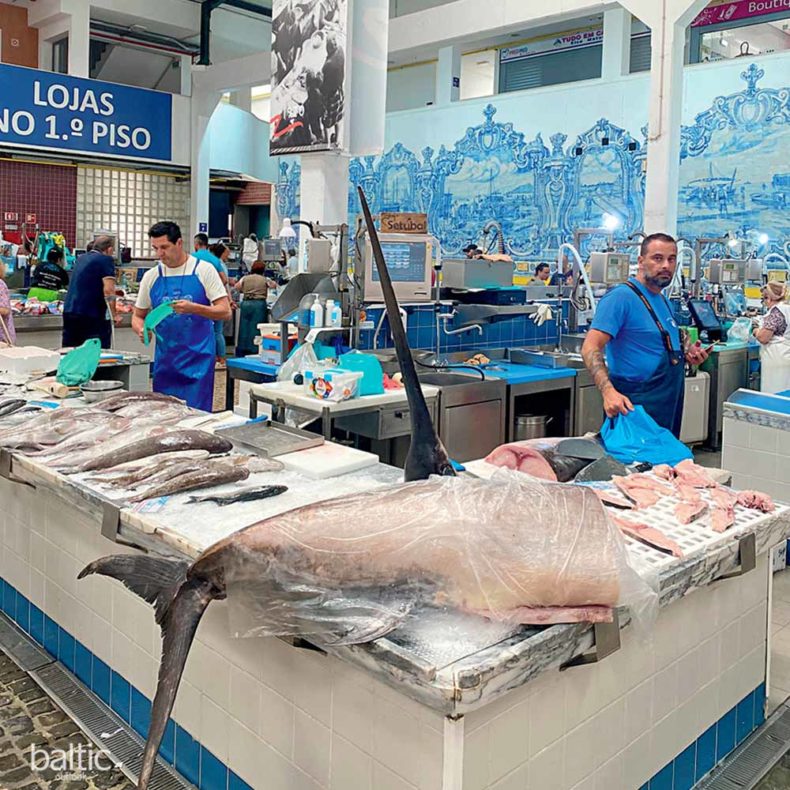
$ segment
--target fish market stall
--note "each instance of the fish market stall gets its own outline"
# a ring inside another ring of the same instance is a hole
[[[766,626],[770,579],[767,552],[790,532],[790,509],[743,503],[734,493],[725,505],[732,523],[720,533],[706,519],[678,520],[683,500],[662,495],[640,512],[618,506],[627,555],[658,588],[660,608],[654,625],[644,613],[628,626],[632,610],[617,605],[609,622],[524,626],[443,607],[419,605],[397,628],[366,642],[313,649],[297,636],[232,638],[257,614],[232,595],[210,604],[200,624],[160,753],[190,780],[205,787],[280,788],[537,788],[639,788],[654,776],[701,777],[762,722],[765,696]],[[73,439],[73,450],[56,463],[15,451],[0,454],[3,551],[0,555],[3,610],[140,734],[147,733],[161,650],[152,609],[119,583],[99,576],[76,577],[85,565],[107,555],[139,554],[194,560],[208,548],[253,523],[325,499],[373,498],[357,517],[375,528],[390,514],[395,524],[411,521],[416,511],[388,506],[387,491],[402,479],[401,470],[376,463],[341,476],[319,479],[289,468],[252,471],[247,482],[277,489],[277,496],[228,504],[215,501],[240,490],[228,484],[206,502],[202,491],[147,497],[131,504],[124,488],[105,485],[111,476],[96,454]],[[644,475],[621,485],[596,484],[601,499],[643,498]],[[107,426],[138,420],[158,410],[144,404],[104,419]],[[487,487],[472,477],[443,482],[424,502],[425,507],[449,485],[485,492]],[[581,578],[601,567],[595,545],[589,545],[577,570]],[[697,498],[715,511],[719,489],[704,481]],[[314,529],[323,533],[328,511],[317,510]],[[521,486],[517,472],[509,472],[502,485]],[[658,474],[649,476],[656,491],[669,484]],[[677,556],[655,548],[660,534]],[[586,508],[596,498],[574,486]],[[103,746],[112,749],[116,734],[105,735]],[[605,526],[591,510],[587,524]],[[179,410],[168,406],[168,418],[180,417]],[[189,426],[212,417],[194,415]],[[688,467],[686,481],[702,473]],[[530,515],[537,524],[538,497]],[[566,488],[553,485],[553,497]],[[531,482],[537,492],[547,484]]]
[[[50,349],[59,349],[62,345],[63,315],[46,313],[41,315],[30,315],[26,314],[14,315],[14,324],[17,335],[17,344],[22,345],[32,345]],[[114,348],[120,351],[138,352],[142,350],[142,345],[136,333],[131,328],[131,313],[124,313],[121,317],[120,326],[115,327],[114,340]]]

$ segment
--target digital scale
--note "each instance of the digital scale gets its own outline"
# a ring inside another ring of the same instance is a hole
[[[746,261],[742,260],[728,259],[711,259],[709,262],[709,274],[708,279],[711,284],[725,286],[743,285],[746,278]]]
[[[628,280],[630,272],[630,255],[626,253],[606,252],[592,252],[589,257],[590,277],[592,283],[611,285],[622,283]]]

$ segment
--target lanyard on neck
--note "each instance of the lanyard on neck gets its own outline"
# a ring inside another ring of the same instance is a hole
[[[677,364],[677,360],[676,353],[673,347],[670,334],[664,327],[652,306],[640,289],[630,281],[626,281],[626,285],[637,295],[647,310],[657,327],[672,364]]]

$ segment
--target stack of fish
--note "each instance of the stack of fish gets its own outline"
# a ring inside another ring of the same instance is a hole
[[[244,481],[253,473],[283,469],[280,462],[249,456],[227,454],[233,449],[229,441],[206,431],[179,427],[180,422],[194,417],[194,412],[178,399],[152,392],[131,392],[117,395],[88,408],[80,409],[62,408],[32,417],[22,424],[0,431],[0,446],[31,456],[65,474],[96,472],[93,481],[133,492],[127,499],[133,503],[156,497]],[[260,486],[219,496],[221,504],[275,496],[286,490],[284,486]]]

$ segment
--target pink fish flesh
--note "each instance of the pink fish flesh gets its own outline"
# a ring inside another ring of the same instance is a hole
[[[707,470],[703,467],[696,464],[688,458],[677,464],[674,468],[679,482],[683,483],[696,488],[714,488],[717,484],[710,476]]]
[[[683,558],[683,553],[681,547],[673,540],[659,530],[644,524],[630,521],[616,516],[611,516],[614,522],[623,533],[647,545],[665,553],[668,553],[679,558]]]
[[[773,501],[767,494],[758,491],[748,490],[740,492],[737,496],[737,502],[738,504],[750,509],[760,510],[764,513],[772,512],[775,508]]]
[[[634,502],[637,508],[642,509],[650,507],[658,503],[660,495],[638,485],[634,486],[630,484],[628,477],[613,476],[612,481],[623,494],[630,500]]]
[[[689,524],[705,515],[708,511],[708,505],[701,501],[695,503],[681,502],[675,506],[675,516],[680,523],[685,524]]]

